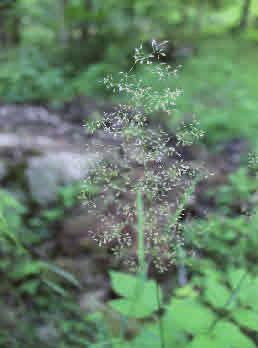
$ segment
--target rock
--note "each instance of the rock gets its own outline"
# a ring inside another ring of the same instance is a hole
[[[37,335],[40,340],[48,346],[51,341],[51,345],[57,345],[58,343],[59,338],[59,334],[54,322],[49,322],[46,324],[42,325],[37,328]]]
[[[14,155],[14,158],[16,153],[25,155],[29,155],[41,154],[48,151],[60,150],[63,147],[67,147],[67,144],[65,142],[59,141],[48,136],[40,135],[25,133],[16,134],[9,132],[4,132],[0,134],[0,153],[3,154],[7,152]]]
[[[47,127],[55,130],[56,133],[63,134],[72,129],[72,125],[64,121],[61,117],[54,113],[49,111],[47,108],[41,106],[19,105],[1,105],[0,110],[0,129],[9,132],[9,131],[13,132],[14,130],[19,131],[22,129],[30,128],[36,131]]]
[[[107,291],[104,289],[97,289],[99,290],[87,292],[81,295],[79,299],[79,304],[82,310],[89,312],[95,312],[100,310],[104,308],[104,304],[106,299],[107,299]]]
[[[110,104],[106,102],[97,101],[91,97],[83,96],[79,96],[69,101],[65,102],[63,106],[59,111],[63,115],[63,119],[74,124],[78,124],[83,125],[85,121],[91,118],[96,114],[102,115],[106,112],[110,113],[114,111],[114,105]]]
[[[95,166],[101,156],[105,156],[106,152],[112,152],[107,146],[111,139],[101,139],[97,140],[86,133],[82,126],[78,126],[69,119],[69,121],[43,107],[14,105],[2,105],[0,108],[0,180],[6,176],[6,167],[1,161],[5,161],[12,172],[7,185],[12,184],[12,180],[19,183],[18,184],[28,191],[28,198],[41,205],[46,205],[57,200],[60,186],[68,185],[85,178]],[[97,147],[96,142],[100,142],[104,145]],[[84,111],[87,105],[88,104],[84,104]]]
[[[90,153],[84,154],[69,152],[64,152],[60,152],[52,153],[48,153],[42,156],[32,157],[28,160],[28,166],[26,171],[26,175],[31,195],[34,201],[41,205],[45,205],[53,202],[57,199],[60,186],[64,185],[68,185],[85,178],[95,166],[99,158],[97,154]]]

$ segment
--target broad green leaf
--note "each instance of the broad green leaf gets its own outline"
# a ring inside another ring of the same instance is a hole
[[[255,312],[250,310],[244,309],[239,309],[235,311],[232,314],[233,319],[241,326],[250,330],[257,331],[258,331],[258,313]]]
[[[154,323],[145,325],[141,331],[134,339],[130,341],[128,347],[133,348],[140,348],[144,347],[149,348],[158,348],[162,347],[161,342],[160,327],[160,323],[158,320]],[[164,346],[167,347],[185,348],[188,341],[187,337],[181,330],[177,330],[176,327],[171,328],[171,323],[166,323],[162,320],[163,332]]]
[[[121,296],[126,298],[124,299],[111,301],[110,303],[113,308],[123,314],[127,316],[131,316],[139,318],[148,316],[159,308],[159,304],[157,298],[157,291],[159,291],[159,297],[162,301],[162,296],[161,291],[159,287],[157,288],[156,282],[152,280],[146,280],[143,278],[119,272],[111,272],[111,278],[112,286],[115,292]]]
[[[197,292],[193,287],[193,286],[189,284],[185,285],[187,286],[181,287],[175,290],[175,296],[179,298],[184,298],[195,297],[199,294]]]
[[[116,272],[112,271],[110,273],[112,288],[118,295],[126,297],[134,297],[135,295],[135,291],[137,283],[137,277],[133,276],[134,275],[127,274],[120,272]]]
[[[245,274],[246,272],[246,270],[242,268],[230,268],[227,273],[228,279],[229,282],[233,290],[234,289],[239,285],[239,283]],[[251,276],[247,277],[250,278],[250,277]],[[248,279],[245,280],[248,281]]]
[[[237,326],[230,322],[226,321],[222,321],[218,322],[214,329],[213,328],[212,334],[216,340],[220,343],[217,347],[228,348],[255,348],[256,346],[252,340],[241,332],[239,328]]]
[[[253,278],[248,274],[244,270],[241,276],[240,272],[236,273],[230,273],[230,279],[231,283],[237,284],[234,286],[237,287],[237,293],[236,295],[239,301],[243,306],[247,307],[252,308],[257,311],[258,311],[258,295],[257,297],[258,289],[258,278]],[[235,276],[235,279],[232,277]]]
[[[224,308],[226,305],[231,295],[230,291],[225,286],[211,278],[207,278],[205,282],[205,286],[204,295],[205,300],[214,307],[217,308]]]
[[[211,262],[210,266],[208,262],[207,261],[207,266],[202,270],[201,271],[205,276],[206,277],[213,280],[218,282],[222,280],[223,278],[223,273],[217,269],[216,270],[216,265],[213,265]]]
[[[184,331],[188,333],[194,334],[202,333],[209,329],[211,325],[216,318],[214,313],[208,308],[198,302],[194,299],[190,299],[182,300],[174,299],[169,306],[164,318],[164,322],[168,324],[168,329],[174,327],[180,328]]]
[[[130,299],[121,299],[109,301],[109,305],[118,312],[126,316],[135,318],[139,319],[141,318],[145,318],[151,315],[154,311],[158,309],[158,304],[155,298],[153,299],[155,300],[150,299],[150,302],[144,296],[139,296],[141,297],[134,300],[129,298]]]
[[[188,346],[187,344],[187,348],[220,348],[220,347],[220,346],[211,336],[205,335],[200,335],[193,339],[193,340]],[[222,348],[224,348],[225,347],[221,347]]]
[[[141,332],[132,340],[128,342],[126,346],[122,345],[121,348],[127,347],[130,348],[155,348],[160,347],[160,338],[159,329],[158,325],[153,324],[155,325],[149,325],[145,326]]]

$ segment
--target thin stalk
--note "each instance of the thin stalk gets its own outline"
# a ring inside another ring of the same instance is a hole
[[[144,209],[142,195],[142,193],[139,189],[137,192],[136,202],[137,218],[137,253],[139,265],[139,273],[141,274],[145,274],[146,272],[145,252],[144,247]]]
[[[159,313],[158,321],[159,321],[160,340],[160,346],[161,348],[165,348],[164,328],[161,313]],[[159,312],[161,312],[162,307],[162,303],[161,303],[159,287],[157,281],[156,283],[156,295],[158,307]]]
[[[162,317],[161,315],[161,311],[163,307],[160,296],[160,289],[157,282],[156,283],[156,296],[158,308],[159,315],[158,318],[159,325],[160,341],[160,348],[165,348],[164,330]],[[149,191],[147,194],[147,199],[148,197],[147,203],[149,206],[150,208],[151,204],[151,195]]]
[[[148,266],[145,260],[144,236],[144,206],[143,202],[142,193],[139,188],[136,193],[136,204],[137,226],[137,246],[138,268],[137,277],[138,277],[134,291],[134,295],[135,301],[132,301],[130,312],[133,312],[137,303],[137,297],[142,295],[142,285],[143,287],[147,276],[147,272]],[[127,318],[121,322],[120,331],[121,340],[124,338],[126,330]]]

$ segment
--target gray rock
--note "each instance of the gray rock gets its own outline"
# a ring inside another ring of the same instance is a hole
[[[56,201],[60,187],[64,185],[68,185],[85,178],[95,166],[98,160],[99,156],[93,153],[84,154],[71,152],[58,152],[56,153],[48,153],[42,156],[32,157],[28,160],[28,166],[26,170],[26,176],[32,198],[39,204],[46,205],[52,202]]]
[[[79,301],[80,308],[84,311],[88,312],[93,313],[100,310],[104,308],[104,304],[107,297],[107,293],[106,289],[98,289],[98,290],[86,292],[80,296]]]
[[[59,337],[59,334],[56,327],[54,322],[48,322],[48,324],[46,324],[42,325],[37,328],[37,335],[41,341],[47,344],[50,342],[56,345],[58,341]]]

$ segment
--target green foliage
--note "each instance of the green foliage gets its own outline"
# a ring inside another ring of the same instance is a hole
[[[205,335],[195,338],[191,344],[186,348],[190,347],[188,348],[220,347],[220,346],[236,348],[254,348],[255,344],[246,336],[245,336],[237,326],[227,321],[222,321],[217,324],[209,335]]]
[[[59,222],[63,220],[67,211],[76,205],[78,201],[78,197],[81,190],[81,184],[73,184],[63,187],[61,187],[59,191],[59,195],[57,204],[55,206],[43,209],[35,216],[28,220],[28,225],[32,230],[32,234],[30,239],[27,231],[27,241],[30,245],[30,243],[39,243],[43,238],[48,236],[47,230],[51,224]],[[93,188],[87,188],[93,192]],[[35,237],[37,234],[38,238]],[[26,243],[26,239],[24,242]]]
[[[16,200],[15,200],[13,196],[4,190],[0,190],[0,240],[6,241],[7,240],[11,241],[17,245],[19,244],[18,239],[19,239],[18,234],[22,232],[22,215],[28,210]]]
[[[103,91],[103,87],[101,83],[104,75],[108,72],[114,72],[112,73],[118,72],[118,67],[104,61],[104,62],[93,64],[90,65],[76,76],[71,82],[71,90],[73,95],[81,95],[85,94],[91,96],[102,95],[106,93]]]
[[[18,290],[16,294],[27,293],[30,295],[36,295],[39,283],[45,283],[49,286],[51,286],[60,293],[65,294],[65,292],[62,287],[55,283],[56,279],[51,280],[52,275],[56,275],[63,280],[74,286],[79,287],[78,281],[69,273],[50,263],[32,257],[25,247],[23,245],[24,233],[21,235],[21,231],[27,232],[20,215],[24,211],[21,206],[10,194],[1,192],[2,197],[4,197],[0,211],[2,215],[6,217],[4,221],[0,226],[0,231],[2,234],[2,241],[0,245],[0,249],[4,256],[3,262],[0,265],[0,269],[4,274],[4,281],[12,287],[17,281],[19,284],[14,291]],[[11,207],[19,210],[12,210],[12,215],[8,215],[5,211]]]
[[[257,224],[258,218],[257,214],[250,216],[224,217],[220,215],[210,215],[207,220],[194,221],[186,225],[185,226],[185,236],[186,242],[194,246],[201,252],[207,253],[216,259],[222,265],[234,263],[235,264],[241,265],[252,262],[257,259],[257,254],[255,250],[258,246],[257,231]]]
[[[227,37],[202,40],[199,46],[198,51],[195,57],[185,63],[179,78],[180,85],[184,91],[184,95],[178,99],[178,110],[181,110],[173,117],[183,117],[185,113],[192,113],[197,114],[200,121],[205,132],[205,141],[215,145],[219,141],[231,138],[246,137],[255,145],[257,138],[257,118],[256,116],[257,104],[256,92],[257,88],[257,82],[254,78],[256,69],[254,64],[257,60],[257,51],[254,43],[243,39],[237,40]]]
[[[176,101],[177,106],[173,113],[168,117],[163,117],[162,113],[155,114],[159,121],[161,120],[173,131],[180,120],[188,120],[191,114],[197,115],[204,133],[204,142],[215,147],[219,142],[234,138],[239,138],[243,137],[249,140],[252,146],[257,146],[257,119],[256,114],[257,104],[256,91],[258,87],[256,79],[253,78],[256,72],[257,51],[254,43],[242,38],[238,41],[228,36],[206,39],[202,38],[199,42],[196,54],[189,59],[185,61],[177,78],[163,81],[159,81],[145,69],[138,69],[138,79],[144,79],[150,83],[154,89],[163,88],[174,86],[178,87],[185,92]]]
[[[23,47],[12,54],[8,59],[8,61],[1,63],[0,72],[0,89],[1,99],[7,102],[24,102],[31,101],[35,102],[52,100],[61,98],[65,94],[64,87],[65,83],[64,76],[64,72],[60,67],[56,67],[44,57],[38,49],[29,47]]]
[[[216,201],[220,207],[226,206],[230,207],[231,206],[236,206],[248,202],[252,194],[257,190],[258,184],[258,178],[254,176],[250,176],[246,167],[241,167],[235,173],[228,175],[228,183],[219,187],[216,191],[211,193],[215,196]]]
[[[215,347],[222,346],[236,348],[253,348],[256,344],[242,330],[255,333],[258,329],[257,322],[257,304],[258,278],[245,270],[233,267],[229,268],[225,272],[219,271],[210,263],[205,264],[201,263],[201,273],[193,277],[190,284],[185,288],[175,290],[171,300],[164,306],[165,312],[161,317],[164,333],[165,347],[177,346],[184,348],[199,347]],[[127,299],[135,299],[134,303],[137,308],[137,312],[130,311],[130,317],[149,319],[133,339],[127,342],[121,338],[115,347],[160,347],[159,334],[159,320],[154,316],[150,324],[150,316],[153,311],[145,312],[146,302],[139,300],[146,295],[146,301],[151,300],[150,296],[155,297],[155,281],[148,281],[144,283],[138,283],[142,280],[135,276],[116,272],[111,274],[112,286],[115,291]],[[118,302],[114,309],[127,317],[128,312],[122,302]],[[139,284],[141,285],[141,294],[139,298],[135,290]],[[143,311],[146,315],[138,316]],[[155,310],[155,304],[152,309]]]
[[[148,317],[160,308],[157,301],[157,290],[160,294],[160,288],[157,289],[157,284],[152,280],[146,280],[143,278],[127,274],[116,272],[111,272],[111,278],[112,286],[115,292],[119,295],[123,297],[122,299],[113,300],[109,302],[112,308],[124,315],[128,317],[139,318],[144,318]]]
[[[214,307],[219,309],[224,307],[230,297],[230,293],[228,289],[223,285],[217,282],[217,280],[216,280],[211,277],[207,277],[207,279],[205,282],[205,286],[204,297],[207,302]]]
[[[255,347],[255,343],[242,330],[246,329],[250,332],[257,333],[257,297],[258,285],[257,276],[253,276],[244,269],[230,268],[224,273],[211,268],[206,268],[207,272],[194,277],[191,282],[192,286],[198,286],[198,292],[195,290],[189,291],[189,284],[187,292],[180,288],[173,296],[171,300],[165,307],[165,312],[162,318],[162,323],[165,336],[165,347],[170,347],[176,344],[180,347],[184,348],[201,347],[217,347],[222,346],[243,348],[244,347]],[[147,323],[137,336],[131,341],[128,346],[133,347],[139,347],[140,342],[143,346],[160,347],[159,336],[159,322],[154,320],[152,323]],[[124,281],[126,275],[118,273],[114,283],[115,289],[118,288],[118,292],[122,290],[116,282]],[[137,302],[137,306],[142,306],[141,302]],[[123,315],[123,306],[121,306],[121,312]],[[119,305],[114,309],[119,310]],[[149,318],[146,312],[145,318]],[[123,346],[127,347],[125,342]]]
[[[173,299],[168,306],[163,322],[167,322],[167,330],[169,329],[169,325],[171,325],[177,330],[190,334],[195,335],[200,334],[207,331],[210,327],[215,319],[214,313],[209,309],[203,305],[198,302],[195,298],[185,299]]]
[[[67,348],[71,346],[80,348],[85,345],[89,345],[93,338],[91,333],[93,329],[97,334],[98,330],[92,323],[85,319],[85,315],[80,310],[79,306],[75,304],[75,300],[67,289],[78,289],[80,285],[73,275],[52,263],[32,255],[34,239],[31,239],[29,232],[24,224],[24,215],[28,210],[6,191],[0,190],[1,201],[0,214],[0,251],[1,255],[0,266],[1,281],[0,294],[0,308],[2,314],[0,320],[0,344],[2,348],[40,347],[52,347],[57,344],[63,348]],[[64,207],[70,207],[79,191],[74,186],[62,190],[61,195]],[[26,248],[23,246],[26,240]]]
[[[93,0],[88,3],[82,0],[70,0],[66,2],[46,0],[38,2],[33,0],[5,1],[2,6],[3,14],[1,18],[1,53],[3,62],[0,71],[0,89],[2,99],[6,101],[22,102],[27,101],[53,101],[70,98],[81,93],[94,94],[104,93],[99,81],[107,71],[112,72],[124,69],[130,64],[129,55],[135,45],[141,42],[145,43],[154,37],[160,40],[167,39],[174,45],[179,42],[192,41],[197,37],[223,33],[238,25],[241,14],[242,0],[228,1],[209,0],[201,2],[197,0],[182,1],[178,0],[171,2],[164,0],[158,2],[151,0],[124,0],[120,2],[112,0],[106,0],[104,6],[102,0]],[[214,67],[213,54],[208,53],[209,59],[202,57],[197,63],[200,73],[197,74],[194,88],[202,89],[205,79],[210,78],[209,73],[214,69],[223,86],[230,86],[231,82],[223,77],[224,72],[220,73],[221,62],[217,61]],[[246,34],[257,41],[256,19],[258,11],[257,5],[253,2],[249,12],[250,29]],[[212,93],[200,103],[198,95],[195,103],[197,109],[207,116],[206,109],[211,106]],[[226,88],[221,88],[222,94],[226,91],[229,96],[229,104],[245,94],[240,85],[228,93]],[[239,109],[239,113],[255,108],[255,101],[246,93],[244,106]],[[222,118],[223,114],[223,105],[221,105],[221,112],[217,114],[217,122],[223,132]],[[225,72],[231,69],[230,61],[226,56]],[[209,120],[206,125],[215,129],[214,121]],[[30,51],[33,46],[36,52],[25,55],[23,51]],[[195,72],[197,65],[193,63],[190,68]],[[15,47],[15,54],[8,49]],[[230,132],[234,131],[234,127],[230,126]],[[209,82],[209,87],[214,90]]]

